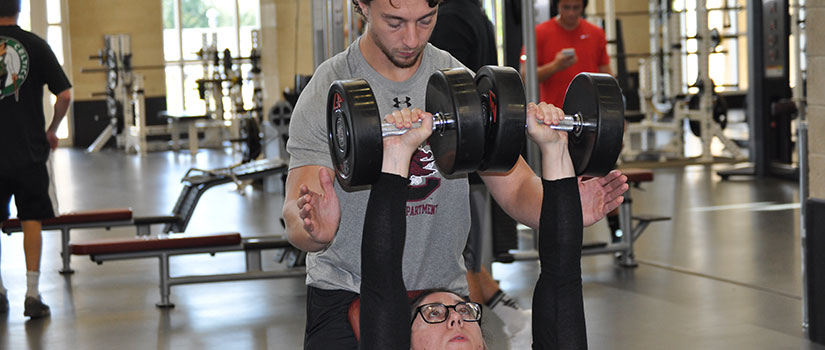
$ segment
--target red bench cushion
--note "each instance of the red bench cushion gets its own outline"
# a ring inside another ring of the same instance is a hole
[[[62,214],[53,218],[42,220],[41,225],[46,226],[79,223],[107,222],[112,221],[127,221],[132,219],[132,210],[128,208],[123,209],[113,209],[75,212]],[[2,225],[3,230],[20,229],[21,223],[19,219],[15,218],[4,221]]]
[[[348,319],[354,334],[357,341],[360,340],[360,297],[356,297],[351,303],[348,309]],[[411,301],[421,295],[425,291],[421,290],[407,291],[408,299]]]
[[[628,182],[648,182],[653,180],[653,174],[652,170],[646,169],[620,169],[621,173],[628,177]]]
[[[241,243],[241,236],[238,232],[230,234],[224,234],[201,236],[187,236],[183,235],[172,237],[160,237],[137,238],[125,240],[114,240],[102,241],[74,244],[69,245],[71,254],[82,255],[90,255],[164,250],[232,245],[236,245]]]

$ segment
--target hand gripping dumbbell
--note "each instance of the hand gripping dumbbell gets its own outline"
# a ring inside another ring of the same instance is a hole
[[[567,88],[562,107],[566,117],[556,125],[550,125],[551,128],[568,132],[568,148],[577,175],[603,176],[613,169],[621,150],[624,128],[624,104],[621,90],[616,79],[609,75],[597,73],[581,73],[576,75]],[[523,131],[526,126],[526,100],[520,74],[513,67],[485,66],[480,68],[476,76],[477,89],[482,96],[486,119],[518,120],[522,122],[518,127]],[[497,139],[509,142],[516,137],[517,131],[508,128],[505,132],[511,136],[495,138],[486,138],[488,143]],[[495,125],[500,123],[489,122],[488,124]],[[484,169],[483,163],[480,169]]]
[[[345,187],[354,187],[373,183],[380,173],[383,151],[383,137],[403,133],[392,124],[383,124],[373,93],[367,82],[361,79],[333,81],[328,94],[327,113],[328,140],[333,163],[339,183]],[[433,132],[428,141],[439,170],[445,174],[475,171],[484,156],[484,145],[485,129],[481,106],[472,76],[466,69],[453,69],[434,72],[429,79],[426,91],[426,110],[434,115]]]

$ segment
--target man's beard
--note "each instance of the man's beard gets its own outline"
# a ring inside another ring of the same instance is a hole
[[[385,47],[375,34],[373,34],[373,40],[379,48],[385,55],[390,62],[397,67],[403,69],[412,67],[418,60],[423,50],[420,50],[410,61],[406,63],[404,62],[400,62],[394,57],[389,49]]]

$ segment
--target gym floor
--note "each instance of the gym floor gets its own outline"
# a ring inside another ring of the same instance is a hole
[[[797,183],[775,179],[732,178],[724,182],[715,173],[728,165],[694,166],[654,169],[655,180],[633,189],[633,213],[667,215],[672,220],[652,223],[636,243],[637,268],[615,267],[612,255],[587,256],[582,259],[585,302],[589,344],[592,349],[825,349],[806,340],[801,329],[802,314],[798,192]],[[22,315],[25,281],[22,234],[2,235],[2,277],[9,292],[10,312],[0,323],[0,349],[299,349],[302,344],[306,295],[303,278],[184,285],[172,287],[173,309],[157,309],[154,304],[159,300],[157,260],[150,259],[107,262],[99,266],[82,256],[72,257],[73,275],[60,276],[59,235],[55,230],[45,232],[40,290],[52,310],[51,318],[29,321]],[[137,215],[169,214],[181,189],[180,179],[189,167],[210,168],[226,166],[235,160],[229,151],[201,150],[194,158],[186,152],[160,152],[141,157],[111,150],[91,155],[75,149],[60,149],[54,154],[58,197],[61,212],[131,207]],[[208,190],[201,199],[186,232],[193,233],[239,232],[245,235],[280,234],[281,193],[247,189],[239,193],[232,183]],[[241,272],[245,266],[241,252],[172,258],[172,274]],[[537,262],[519,262],[511,264],[494,264],[493,273],[505,290],[529,306],[537,271]],[[79,242],[115,237],[133,237],[134,228],[119,228],[111,230],[74,230],[71,240]],[[604,220],[585,230],[585,241],[606,240],[609,232]],[[265,263],[275,267],[273,252],[265,255]]]

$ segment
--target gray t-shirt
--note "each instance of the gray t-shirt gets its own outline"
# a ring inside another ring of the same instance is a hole
[[[410,192],[407,202],[407,234],[403,263],[404,284],[409,291],[433,288],[447,288],[467,296],[467,285],[462,254],[469,231],[470,221],[467,176],[445,178],[438,170],[429,146],[423,146],[413,157],[410,168]],[[371,67],[363,57],[356,40],[348,49],[321,64],[300,96],[292,114],[287,149],[290,155],[290,169],[313,164],[333,168],[327,142],[326,103],[329,87],[334,80],[362,78],[369,83],[375,95],[382,119],[392,111],[406,107],[424,109],[426,87],[430,75],[439,69],[461,67],[461,63],[446,52],[428,44],[422,53],[421,63],[416,73],[407,81],[397,82],[386,79]],[[341,220],[339,229],[331,245],[325,250],[307,254],[307,285],[323,289],[339,289],[359,292],[361,279],[361,257],[360,250],[366,206],[369,195],[369,189],[345,192],[336,181],[335,188],[341,208]]]

